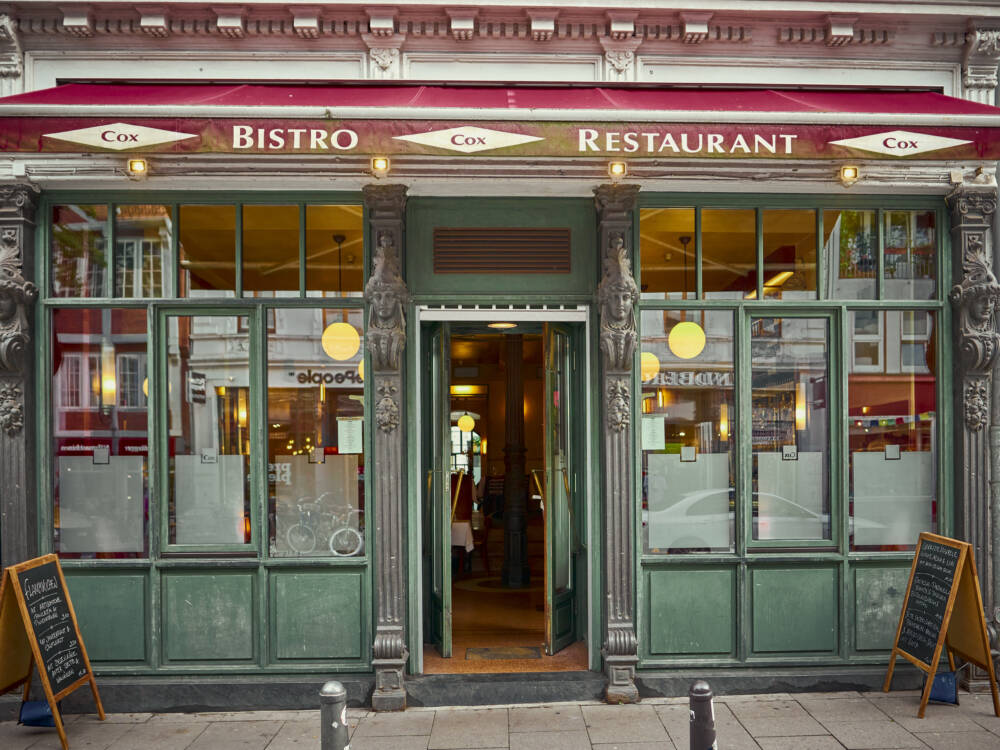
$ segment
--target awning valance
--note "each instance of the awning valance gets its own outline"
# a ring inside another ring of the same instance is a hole
[[[568,86],[185,84],[103,84],[72,84],[0,99],[0,149],[7,152],[66,152],[324,154],[455,154],[520,157],[591,156],[634,158],[748,158],[1000,160],[1000,109],[927,91],[622,88]]]

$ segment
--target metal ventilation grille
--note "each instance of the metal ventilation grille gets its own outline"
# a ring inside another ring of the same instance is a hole
[[[435,274],[462,273],[494,273],[515,274],[544,273],[548,274],[569,273],[571,268],[571,233],[569,228],[440,228],[434,230],[433,262]]]

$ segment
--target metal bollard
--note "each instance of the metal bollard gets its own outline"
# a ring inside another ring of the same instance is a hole
[[[707,682],[699,680],[692,684],[689,691],[690,725],[690,750],[717,750],[713,698],[711,689]]]
[[[342,684],[336,681],[329,681],[324,684],[320,692],[321,730],[321,750],[349,750],[349,729],[346,716],[347,700],[347,692]]]

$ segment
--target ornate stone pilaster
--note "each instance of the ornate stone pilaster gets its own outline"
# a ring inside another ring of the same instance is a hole
[[[38,295],[37,286],[30,280],[34,267],[34,241],[36,193],[32,186],[21,184],[0,185],[0,474],[4,488],[0,495],[0,550],[4,567],[23,561],[37,554],[34,447],[37,413],[35,400],[33,339],[34,331],[34,303]]]
[[[402,247],[406,187],[397,185],[368,185],[363,190],[365,205],[368,211],[371,235],[374,239],[373,270],[365,288],[364,296],[368,309],[366,347],[370,357],[375,408],[373,430],[375,456],[369,476],[374,478],[375,558],[376,627],[373,648],[373,665],[376,675],[376,684],[372,699],[373,710],[403,710],[406,706],[404,675],[407,658],[405,613],[407,603],[403,517],[405,432],[401,416],[404,410],[402,373],[406,338],[405,312],[409,297],[402,275],[398,250]]]
[[[975,22],[970,22],[966,38],[966,43],[962,70],[963,76],[963,98],[992,106],[995,102],[995,93],[998,82],[998,62],[1000,62],[1000,29],[994,21],[993,28],[984,27]]]
[[[1000,458],[991,450],[990,443],[997,440],[999,399],[992,397],[990,392],[998,385],[994,370],[1000,350],[1000,334],[997,327],[1000,302],[1000,285],[993,273],[992,224],[997,205],[996,183],[991,176],[959,185],[946,199],[951,212],[953,278],[958,280],[948,295],[956,312],[953,318],[957,354],[954,364],[956,499],[956,535],[972,544],[977,564],[977,572],[984,586],[984,604],[988,621],[997,626],[995,608],[998,603],[997,561],[998,545],[991,544],[991,531],[1000,518],[1000,475],[994,466]]]
[[[632,214],[639,188],[634,185],[604,185],[595,190],[603,271],[597,291],[597,300],[600,311],[600,330],[603,462],[605,612],[603,653],[608,684],[606,698],[609,703],[631,703],[639,700],[635,679],[635,668],[638,661],[633,592],[634,522],[635,502],[632,477],[632,434],[631,413],[632,371],[637,335],[634,307],[640,295],[632,274],[629,244],[632,236]]]

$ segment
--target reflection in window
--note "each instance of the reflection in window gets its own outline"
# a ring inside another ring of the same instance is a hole
[[[678,552],[733,551],[734,531],[735,442],[733,313],[725,312],[686,313],[675,311],[647,310],[642,312],[641,376],[642,382],[641,423],[643,515],[644,540],[646,552]]]
[[[108,210],[106,205],[73,205],[53,205],[51,232],[52,292],[55,297],[102,297],[107,295],[107,228]]]
[[[242,286],[245,296],[255,292],[291,292],[296,296],[300,287],[299,270],[299,226],[300,210],[297,205],[244,205],[242,227],[242,257],[243,269]]]
[[[170,249],[172,241],[172,220],[170,207],[162,205],[117,205],[115,209],[115,289],[114,296],[127,298],[162,297],[171,295],[172,254]]]
[[[270,554],[274,556],[347,556],[364,554],[364,482],[365,462],[363,424],[364,407],[363,312],[360,308],[331,310],[297,309],[283,310],[275,330],[268,333],[268,473]]]
[[[826,297],[830,299],[875,299],[878,268],[878,246],[875,211],[839,210],[828,210],[823,212],[824,254],[825,261]]]
[[[696,292],[697,270],[695,231],[695,210],[691,208],[654,208],[640,210],[640,270],[642,286],[642,297],[647,298],[694,299]]]
[[[231,205],[182,205],[179,210],[179,228],[180,297],[207,297],[234,296],[236,287],[236,207]]]
[[[148,420],[142,382],[146,359],[146,311],[142,309],[56,309],[52,315],[52,423],[54,539],[55,548],[62,557],[135,558],[146,553]]]
[[[762,212],[764,280],[764,297],[784,300],[815,299],[817,287],[816,274],[816,213],[811,210],[769,209]]]
[[[363,232],[363,211],[360,205],[311,205],[306,207],[306,248],[307,296],[360,296],[363,290],[364,243]]]
[[[935,211],[916,211],[892,210],[884,212],[884,299],[933,299],[936,293],[935,272],[937,258],[936,249]]]
[[[868,344],[871,337],[882,354],[878,361],[858,368],[856,359],[848,378],[848,422],[850,465],[851,548],[855,550],[911,550],[920,531],[937,531],[937,503],[936,402],[934,313],[925,311],[854,311],[848,314],[853,321],[860,319],[865,323],[852,325],[852,348]],[[858,330],[864,331],[865,340],[858,342]],[[873,316],[878,322],[873,326],[867,323]]]
[[[241,545],[251,541],[249,497],[249,470],[251,398],[249,383],[248,334],[239,332],[236,316],[175,316],[168,318],[167,363],[168,367],[168,425],[170,449],[170,477],[168,542],[180,545]]]
[[[826,319],[785,317],[775,318],[752,318],[751,327],[751,414],[753,465],[753,540],[831,540],[829,480],[828,324]]]
[[[708,299],[738,299],[757,295],[756,212],[752,209],[703,209],[702,214],[702,267],[704,296]]]

